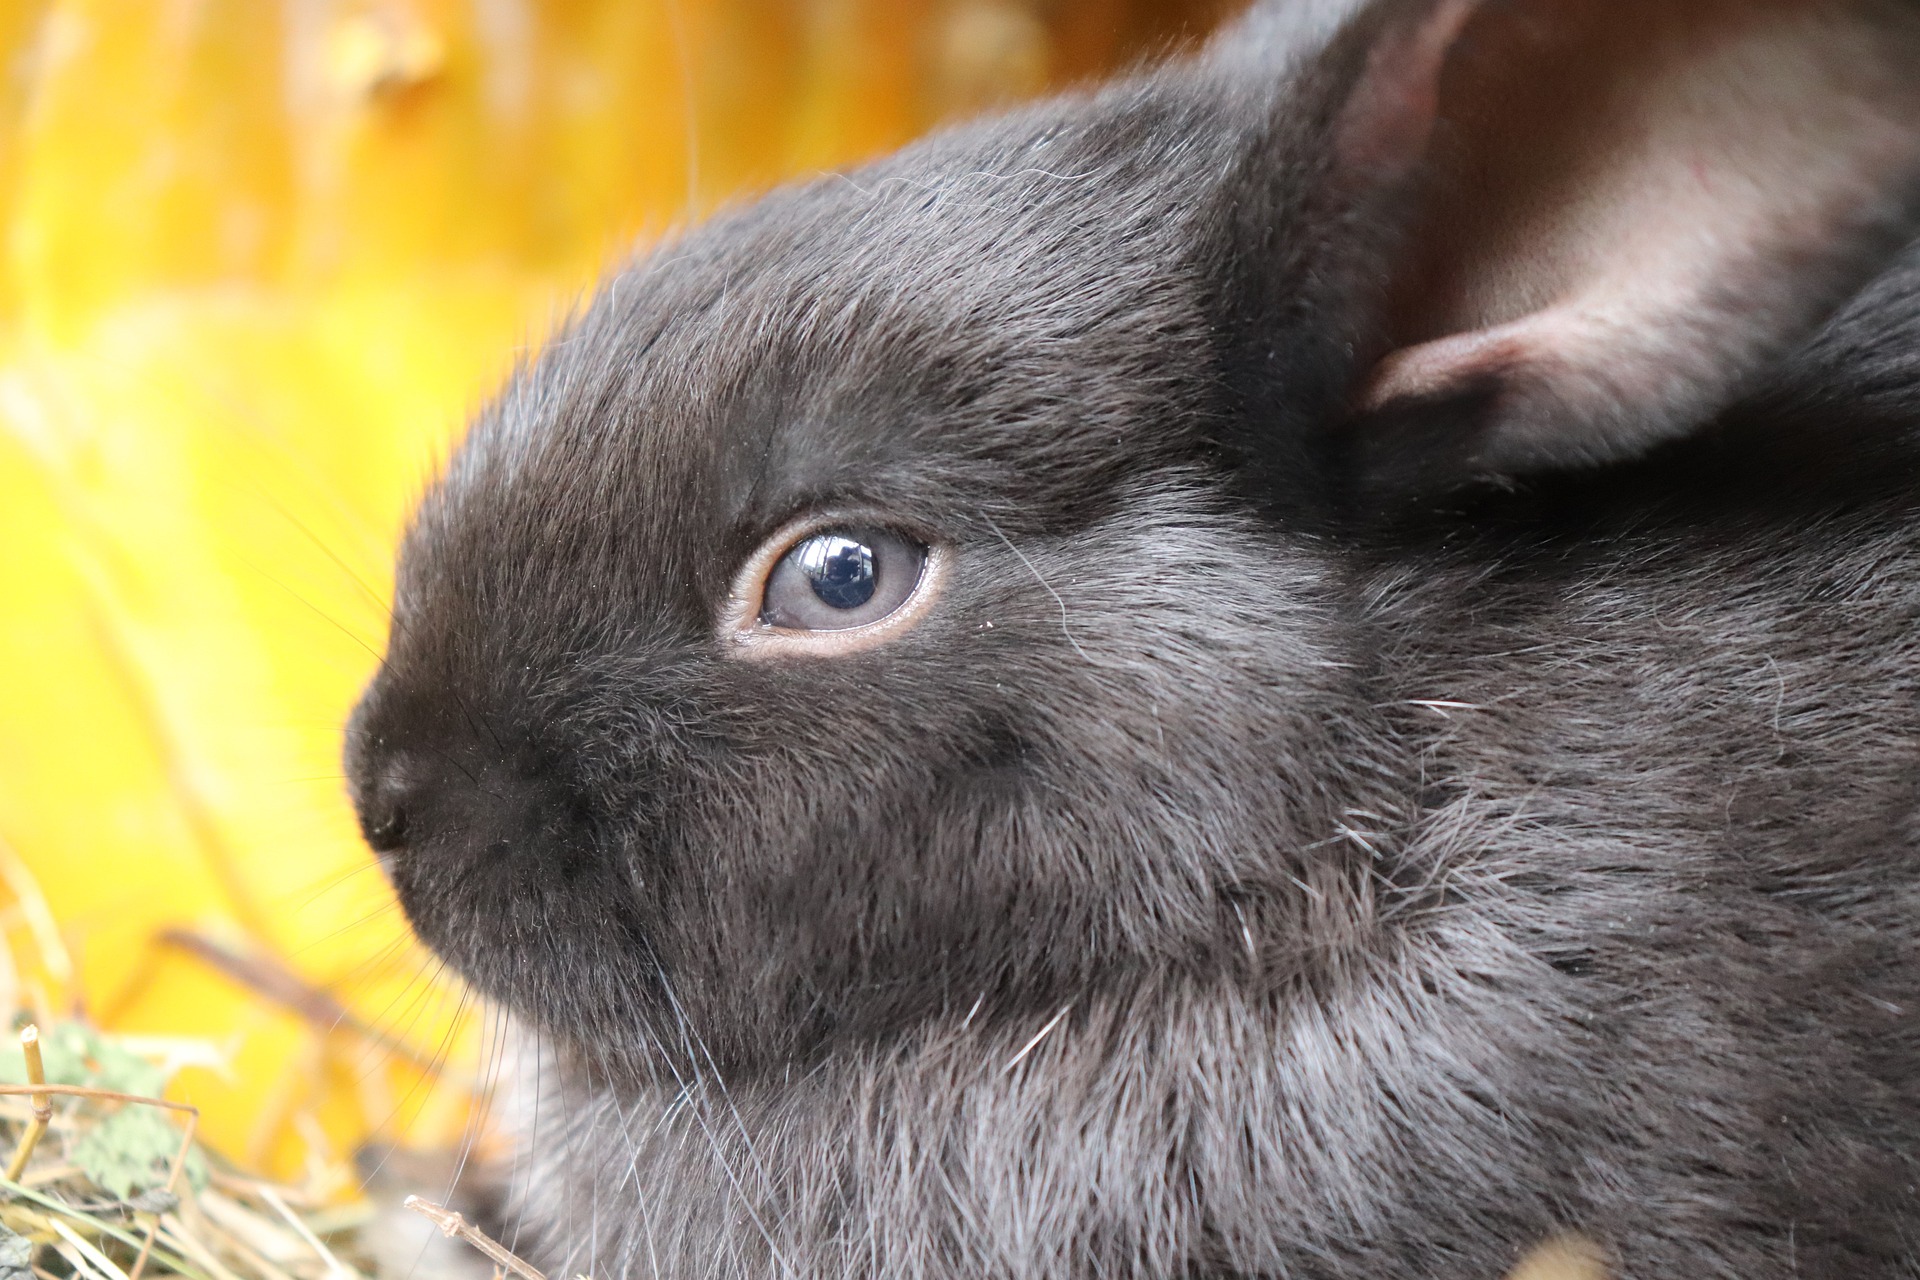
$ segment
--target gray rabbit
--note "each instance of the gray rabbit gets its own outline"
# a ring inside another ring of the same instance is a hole
[[[1595,1240],[1623,1280],[1920,1277],[1920,123],[1920,6],[1905,0],[1270,0],[1191,58],[955,131],[725,214],[619,272],[481,415],[406,537],[387,661],[355,715],[346,752],[362,823],[424,940],[524,1023],[545,1065],[515,1104],[525,1135],[508,1218],[528,1256],[564,1276],[1492,1280],[1557,1232]]]

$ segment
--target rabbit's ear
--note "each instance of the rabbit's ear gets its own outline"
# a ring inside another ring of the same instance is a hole
[[[1379,23],[1333,122],[1332,182],[1398,229],[1378,325],[1387,353],[1362,380],[1342,438],[1365,483],[1408,492],[1627,458],[1707,423],[1920,231],[1920,7],[1902,0],[1427,0],[1373,11]]]

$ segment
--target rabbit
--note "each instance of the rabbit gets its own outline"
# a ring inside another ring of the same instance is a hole
[[[894,155],[736,206],[620,268],[478,416],[403,537],[386,659],[351,718],[345,755],[360,822],[422,939],[520,1026],[510,1243],[555,1276],[1493,1280],[1546,1240],[1584,1237],[1621,1280],[1920,1277],[1920,7],[1907,0],[1263,0],[1203,47],[1114,81],[938,133]]]

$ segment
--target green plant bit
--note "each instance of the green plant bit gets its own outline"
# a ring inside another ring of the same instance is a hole
[[[31,1025],[22,1031],[22,1046],[26,1056],[30,1085],[0,1085],[0,1096],[27,1094],[33,1103],[35,1122],[42,1132],[46,1126],[40,1119],[42,1111],[51,1119],[51,1095],[72,1096],[147,1106],[174,1111],[186,1115],[181,1142],[169,1166],[165,1189],[178,1195],[177,1185],[192,1146],[199,1118],[198,1108],[189,1104],[86,1086],[45,1084],[36,1028]],[[143,1240],[135,1241],[119,1233],[113,1233],[140,1251],[126,1280],[139,1280],[153,1248],[158,1228],[157,1216],[150,1224]],[[29,1135],[36,1144],[39,1136],[30,1128],[14,1158],[22,1169],[33,1148],[25,1139]],[[17,1181],[18,1171],[11,1166],[5,1181],[24,1193]],[[59,1206],[59,1201],[35,1196],[36,1202],[49,1207]],[[62,1206],[61,1211],[70,1217],[77,1217]]]

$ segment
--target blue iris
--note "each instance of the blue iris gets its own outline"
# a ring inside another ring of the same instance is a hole
[[[795,550],[794,559],[817,597],[831,608],[845,610],[858,608],[872,599],[876,591],[875,558],[871,547],[851,537],[829,533],[807,539]]]

